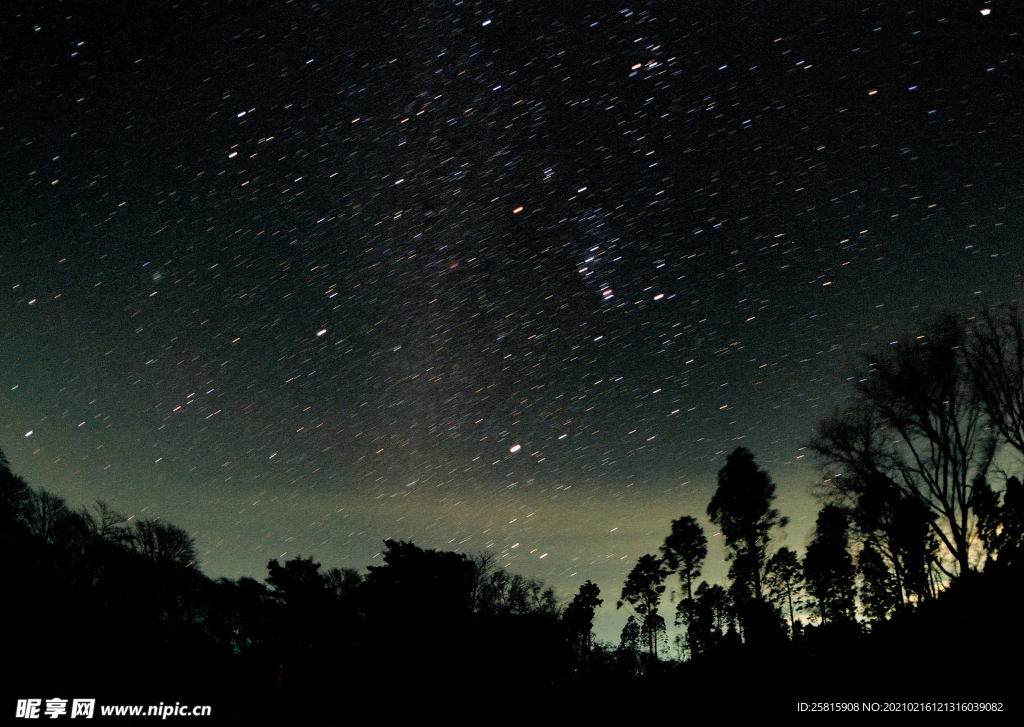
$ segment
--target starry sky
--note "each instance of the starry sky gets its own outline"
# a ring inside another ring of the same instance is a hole
[[[310,554],[328,566],[362,567],[376,561],[387,537],[465,553],[494,552],[511,570],[545,579],[566,599],[588,578],[604,591],[604,635],[617,634],[626,615],[608,608],[639,555],[656,550],[674,517],[703,514],[727,452],[745,445],[778,483],[779,508],[795,522],[775,542],[802,548],[818,507],[811,490],[822,474],[803,446],[817,421],[848,397],[859,354],[917,334],[940,311],[1022,299],[1024,12],[1012,3],[730,0],[637,3],[437,0],[409,2],[15,0],[0,17],[0,445],[17,473],[79,506],[102,498],[125,513],[165,518],[193,533],[208,576],[263,576],[270,558]],[[722,581],[721,546],[709,524],[712,548],[704,577]]]

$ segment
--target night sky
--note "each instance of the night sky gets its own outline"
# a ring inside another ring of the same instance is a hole
[[[472,554],[491,550],[513,571],[546,579],[565,600],[588,578],[599,584],[606,602],[602,636],[617,635],[626,614],[609,609],[638,556],[655,551],[675,517],[703,515],[727,452],[745,445],[779,484],[779,508],[795,521],[775,543],[803,548],[818,505],[811,493],[822,472],[804,446],[818,420],[847,397],[859,353],[918,335],[939,311],[1021,300],[1024,195],[1022,10],[1011,2],[539,2],[155,1],[4,2],[0,24],[0,445],[18,474],[80,506],[102,498],[124,513],[167,519],[193,534],[207,576],[264,576],[269,558],[311,555],[328,567],[377,563],[386,537]],[[707,579],[722,581],[721,548],[712,536]]]

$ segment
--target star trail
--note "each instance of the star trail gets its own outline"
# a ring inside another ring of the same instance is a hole
[[[464,553],[493,552],[509,569],[546,579],[566,598],[589,578],[612,594],[641,555],[657,548],[674,517],[703,514],[727,452],[747,446],[779,484],[779,508],[793,520],[786,543],[802,548],[817,506],[810,487],[822,477],[805,446],[818,420],[847,399],[859,354],[916,335],[939,312],[1021,300],[1022,124],[1021,13],[1010,2],[636,2],[240,2],[119,4],[67,0],[11,4],[0,21],[0,284],[4,321],[0,326],[1,446],[17,473],[81,506],[102,497],[122,511],[169,519],[194,535],[204,572],[211,576],[264,575],[268,559],[310,554],[327,565],[363,567],[378,558],[386,537]]]

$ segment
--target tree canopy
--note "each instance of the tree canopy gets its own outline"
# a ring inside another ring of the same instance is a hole
[[[727,560],[731,561],[730,576],[739,586],[741,594],[746,598],[757,601],[764,601],[763,577],[768,555],[770,532],[776,526],[784,527],[787,522],[772,505],[775,499],[775,485],[770,476],[756,465],[753,454],[741,447],[732,452],[718,474],[718,487],[707,508],[707,513],[712,522],[720,527],[727,547]]]
[[[656,656],[659,635],[665,628],[664,620],[658,613],[661,598],[666,588],[664,581],[668,574],[662,567],[662,561],[652,554],[646,554],[640,558],[629,574],[616,607],[621,608],[626,602],[630,605],[640,619],[641,631],[651,656]]]

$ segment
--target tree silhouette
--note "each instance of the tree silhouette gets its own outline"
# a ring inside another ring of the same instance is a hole
[[[269,589],[262,583],[250,577],[243,577],[235,581],[225,578],[218,578],[211,592],[211,618],[221,629],[215,636],[219,642],[229,647],[232,653],[247,659],[254,655],[265,656],[272,648],[272,616],[276,613],[274,599]]]
[[[813,600],[814,610],[821,618],[824,624],[852,621],[855,598],[855,571],[849,549],[849,520],[845,511],[836,505],[825,505],[818,514],[814,538],[808,547],[804,561],[804,574],[807,584],[807,589]]]
[[[312,557],[304,558],[298,556],[281,565],[276,558],[268,562],[268,574],[266,581],[274,590],[274,594],[286,604],[303,605],[322,600],[329,588],[328,580],[322,571],[320,564],[314,561]]]
[[[641,627],[634,616],[630,614],[620,634],[620,643],[618,647],[619,659],[625,663],[626,667],[630,674],[635,674],[638,666],[638,659],[641,637]]]
[[[546,612],[552,614],[557,612],[553,590],[545,587],[542,581],[493,567],[493,561],[488,557],[476,562],[475,582],[471,589],[471,601],[476,612],[497,616],[508,616],[539,612]],[[480,570],[479,563],[487,563],[487,570]]]
[[[319,679],[320,663],[330,648],[335,647],[339,631],[355,625],[340,623],[335,618],[342,615],[338,610],[339,599],[327,575],[313,558],[298,556],[281,564],[275,559],[268,562],[267,584],[273,589],[270,593],[275,602],[267,637],[274,651],[279,683],[292,686]]]
[[[934,595],[933,569],[937,568],[939,546],[931,525],[936,516],[918,500],[907,497],[896,487],[882,485],[864,488],[858,495],[855,489],[847,491],[857,496],[846,498],[852,509],[856,535],[863,548],[876,554],[881,558],[881,564],[875,563],[874,556],[868,554],[867,571],[861,574],[873,579],[869,587],[881,598],[888,580],[878,568],[882,566],[889,572],[899,605],[910,601],[927,599]]]
[[[595,611],[604,601],[599,598],[600,588],[589,580],[580,586],[579,591],[566,608],[562,615],[562,621],[568,632],[571,643],[575,651],[585,663],[588,659],[592,648],[592,633]]]
[[[979,534],[988,551],[990,560],[998,562],[998,567],[1005,569],[1023,561],[1024,551],[1024,486],[1016,476],[1008,477],[1000,500],[1000,495],[992,491],[986,483],[976,483],[976,506],[979,516]]]
[[[702,528],[694,517],[684,516],[672,522],[672,529],[660,549],[665,569],[669,572],[678,573],[686,594],[677,605],[676,623],[685,624],[689,640],[692,623],[695,618],[695,603],[693,599],[693,581],[700,576],[702,566],[707,553],[707,541]],[[693,651],[694,644],[688,644]]]
[[[184,567],[190,567],[195,564],[197,557],[193,538],[183,529],[175,525],[148,518],[135,521],[130,531],[129,544],[135,551],[159,564],[174,565]]]
[[[824,420],[810,445],[830,466],[841,469],[842,476],[829,479],[829,486],[837,495],[854,496],[873,489],[892,490],[923,505],[936,516],[929,525],[952,559],[953,569],[942,566],[947,575],[971,571],[970,546],[976,533],[976,519],[972,506],[973,481],[985,474],[992,461],[996,440],[986,428],[984,407],[974,395],[964,355],[965,337],[962,324],[950,315],[929,329],[923,339],[899,345],[891,353],[866,355],[867,370],[855,386],[856,401],[851,407]]]
[[[973,394],[981,404],[989,421],[1004,441],[1024,456],[1024,321],[1016,307],[1003,306],[998,308],[987,308],[973,318],[967,329],[965,352],[965,360]]]
[[[30,508],[31,491],[26,482],[11,471],[9,461],[0,449],[0,521],[5,527],[13,527],[24,528],[27,523],[27,519]]]
[[[41,541],[50,544],[54,544],[60,536],[65,535],[68,528],[72,526],[70,522],[73,516],[64,499],[44,489],[33,492],[29,499],[27,517],[30,532]]]
[[[82,509],[80,513],[91,533],[100,540],[118,543],[123,542],[129,535],[123,526],[128,522],[128,518],[122,514],[110,508],[104,500],[99,500],[94,503],[93,511]]]
[[[720,584],[710,585],[703,580],[695,590],[693,599],[689,606],[688,613],[689,620],[686,637],[686,644],[691,658],[710,652],[722,642],[725,632],[734,622],[731,601],[725,589]]]
[[[702,528],[694,517],[684,516],[672,522],[672,529],[660,549],[665,567],[668,572],[678,573],[686,594],[686,602],[693,602],[693,580],[699,578],[704,560],[707,554],[707,541]]]
[[[338,599],[343,599],[353,595],[362,583],[363,578],[359,571],[353,568],[331,568],[324,575],[327,589],[333,593]]]
[[[660,658],[660,647],[664,644],[667,648],[667,625],[665,620],[657,611],[649,614],[645,617],[642,628],[642,632],[648,644],[648,659],[647,663],[649,668],[657,664]]]
[[[767,472],[758,468],[751,453],[742,447],[732,452],[718,474],[718,486],[707,509],[710,520],[720,527],[727,547],[727,560],[732,563],[729,574],[734,583],[738,606],[750,601],[765,604],[763,581],[771,529],[776,526],[784,527],[789,520],[780,517],[778,511],[771,506],[775,498],[775,486]]]
[[[369,567],[366,582],[368,608],[378,616],[406,629],[425,624],[440,626],[468,617],[473,611],[474,586],[477,572],[472,561],[463,554],[422,549],[410,542],[389,540],[385,540],[384,565]]]
[[[664,630],[664,619],[657,613],[662,595],[666,589],[664,581],[668,574],[662,567],[662,561],[652,554],[648,554],[641,557],[629,574],[616,607],[621,608],[624,603],[630,604],[641,621],[641,633],[647,646],[648,652],[652,658],[657,659],[657,648],[659,633]]]
[[[898,580],[877,549],[870,544],[866,544],[859,553],[857,570],[861,577],[860,599],[867,617],[876,621],[883,621],[904,602]]]
[[[722,636],[733,623],[733,618],[730,599],[725,588],[718,584],[710,585],[703,581],[698,588],[695,595],[700,607],[707,610],[710,619],[709,624],[716,638]]]
[[[788,607],[791,639],[795,633],[795,621],[794,600],[799,604],[799,595],[804,578],[803,573],[803,565],[795,552],[786,547],[781,547],[769,560],[766,567],[765,584],[770,602],[784,604]]]

